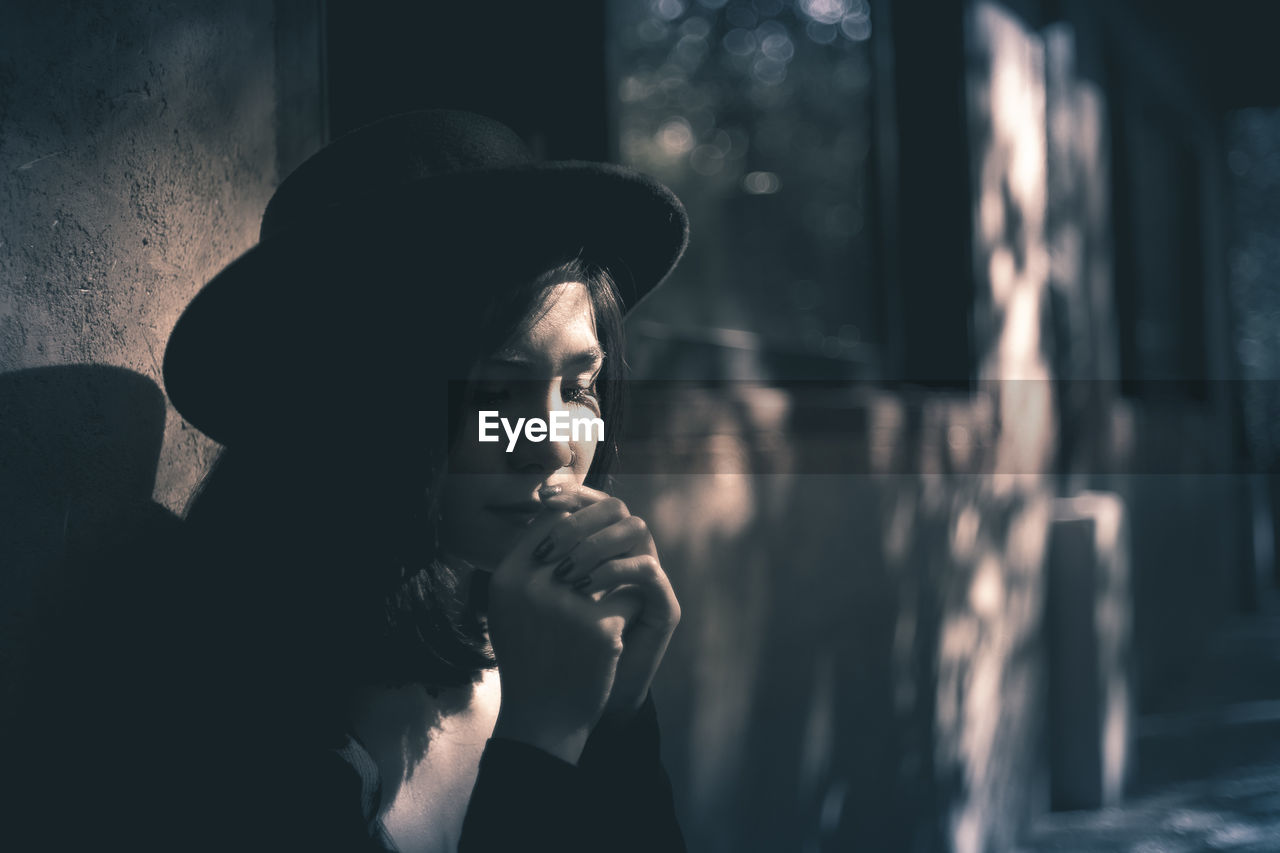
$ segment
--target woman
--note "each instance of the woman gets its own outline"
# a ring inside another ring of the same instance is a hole
[[[262,242],[205,286],[176,325],[164,361],[166,389],[182,416],[227,447],[187,512],[190,608],[178,629],[189,675],[176,706],[203,736],[169,768],[187,792],[165,806],[207,844],[287,849],[513,850],[683,850],[662,765],[650,687],[681,612],[647,528],[604,490],[618,423],[622,315],[666,276],[685,247],[688,226],[679,202],[664,186],[621,167],[582,163],[536,163],[511,130],[478,115],[433,111],[393,117],[355,132],[315,155],[282,184],[264,214]],[[479,414],[491,410],[511,423],[566,412],[576,419],[603,419],[603,434],[584,429],[567,440],[480,441]]]

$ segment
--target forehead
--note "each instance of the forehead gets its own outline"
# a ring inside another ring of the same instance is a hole
[[[561,357],[599,346],[592,303],[586,286],[575,281],[556,285],[549,288],[540,304],[536,321],[523,329],[511,343],[510,348],[520,355],[530,359],[556,361]]]

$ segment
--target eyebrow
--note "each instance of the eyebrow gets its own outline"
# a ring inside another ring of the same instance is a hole
[[[531,369],[536,366],[537,362],[518,350],[509,348],[498,351],[486,361],[491,364]],[[563,361],[565,368],[572,368],[590,366],[605,360],[606,352],[598,346],[594,346],[571,355]]]

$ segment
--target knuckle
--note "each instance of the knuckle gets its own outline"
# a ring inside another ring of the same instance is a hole
[[[661,574],[661,570],[657,560],[649,555],[641,555],[636,557],[632,558],[631,566],[636,574],[644,581],[651,581],[657,579]]]
[[[626,504],[620,499],[616,497],[608,497],[603,503],[607,508],[611,516],[620,519],[627,518],[630,514]]]
[[[632,532],[638,535],[642,535],[647,534],[649,530],[647,522],[642,518],[638,516],[629,516],[627,522]]]
[[[621,654],[624,649],[624,645],[621,635],[621,624],[616,625],[613,623],[621,621],[610,618],[597,623],[594,641],[595,648],[600,652],[615,655]]]

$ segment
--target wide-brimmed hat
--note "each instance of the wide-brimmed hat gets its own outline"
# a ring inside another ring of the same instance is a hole
[[[657,180],[616,164],[575,161],[539,162],[515,132],[491,119],[465,112],[434,110],[392,116],[345,135],[309,158],[278,187],[264,213],[259,243],[210,280],[181,315],[170,336],[162,366],[166,392],[184,419],[225,445],[254,433],[288,431],[291,419],[322,419],[350,402],[342,397],[422,350],[417,340],[441,332],[441,322],[457,322],[459,312],[475,312],[493,288],[522,284],[543,265],[571,255],[607,269],[618,286],[624,311],[633,307],[668,275],[688,244],[688,219],[678,198]]]

